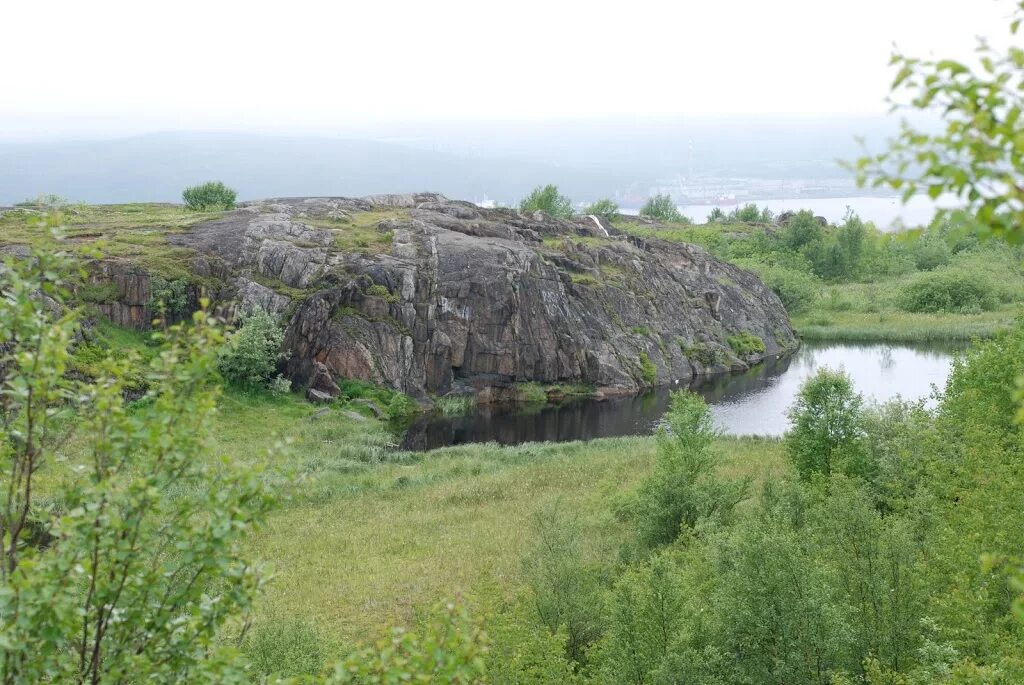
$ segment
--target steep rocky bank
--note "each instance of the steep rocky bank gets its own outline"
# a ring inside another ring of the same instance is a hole
[[[282,199],[249,203],[225,217],[170,236],[172,243],[196,249],[198,270],[226,277],[243,307],[260,306],[287,319],[287,373],[298,383],[308,382],[318,361],[335,377],[357,378],[385,384],[413,395],[474,391],[482,401],[515,395],[515,383],[588,384],[608,392],[632,392],[649,385],[685,381],[696,375],[736,370],[796,347],[796,340],[779,299],[754,275],[719,261],[698,247],[625,236],[591,218],[565,221],[503,209],[484,209],[431,194],[374,196],[361,199],[325,198]]]

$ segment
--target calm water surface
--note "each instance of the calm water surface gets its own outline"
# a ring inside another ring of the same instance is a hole
[[[743,374],[720,376],[693,387],[710,403],[716,424],[727,434],[779,436],[789,427],[786,413],[802,383],[820,368],[845,369],[866,400],[880,402],[900,396],[906,399],[930,398],[935,387],[943,388],[956,348],[878,344],[806,344],[795,354],[783,359],[771,360]],[[494,441],[505,444],[539,441],[565,441],[651,433],[666,409],[671,388],[662,388],[639,396],[604,400],[583,400],[559,406],[536,409],[482,407],[463,417],[423,416],[404,433],[402,448],[420,450],[465,443]]]

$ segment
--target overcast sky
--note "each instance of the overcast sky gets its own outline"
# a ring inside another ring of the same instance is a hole
[[[969,55],[978,35],[1004,37],[1011,0],[631,0],[624,2],[541,0],[487,1],[306,0],[229,2],[214,0],[7,0],[0,11],[0,124],[5,138],[121,133],[174,129],[309,130],[344,132],[358,126],[391,122],[460,121],[669,116],[866,114],[885,111],[891,45],[919,55]]]

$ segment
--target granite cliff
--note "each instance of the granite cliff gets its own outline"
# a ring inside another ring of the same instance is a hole
[[[279,314],[286,323],[286,372],[296,383],[325,382],[323,376],[357,378],[385,384],[415,396],[474,391],[482,401],[514,397],[517,382],[588,384],[603,392],[633,392],[645,386],[689,381],[693,376],[738,370],[797,345],[785,311],[777,297],[753,274],[717,260],[697,246],[628,237],[593,216],[567,221],[505,209],[485,209],[432,194],[364,197],[276,199],[249,203],[221,218],[169,236],[170,242],[193,250],[192,270],[228,284],[219,297]]]

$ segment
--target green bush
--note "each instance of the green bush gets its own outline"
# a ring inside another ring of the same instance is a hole
[[[931,234],[926,234],[912,244],[912,253],[917,269],[924,271],[929,271],[946,265],[951,261],[952,251],[948,244],[941,237]]]
[[[609,199],[605,198],[597,201],[584,209],[583,214],[596,216],[609,221],[617,216],[620,207],[616,203]]]
[[[186,188],[182,193],[182,197],[187,209],[195,211],[226,210],[234,208],[236,203],[236,191],[228,187],[220,181],[212,181]]]
[[[755,354],[765,353],[766,347],[763,339],[747,331],[742,331],[729,337],[727,341],[729,345],[737,356],[741,358],[745,358]]]
[[[778,295],[784,306],[789,313],[798,313],[811,307],[818,298],[820,291],[820,281],[814,276],[808,273],[782,267],[765,267],[758,270],[762,279],[770,289]]]
[[[719,364],[724,363],[725,357],[721,348],[711,343],[699,342],[691,344],[680,342],[680,348],[684,355],[692,361],[696,361],[707,367],[713,366]]]
[[[711,445],[717,435],[709,408],[700,396],[688,391],[672,393],[669,410],[657,435],[657,452],[654,470],[640,486],[634,510],[640,542],[649,548],[673,542],[684,529],[692,530],[700,520],[712,517],[720,519],[727,518],[746,492],[746,483],[718,480],[715,474],[719,460]]]
[[[188,280],[176,279],[170,280],[158,275],[151,275],[150,280],[150,292],[149,307],[151,311],[166,318],[177,319],[188,314],[191,304]]]
[[[571,200],[559,193],[557,186],[550,184],[543,187],[539,186],[520,202],[520,211],[525,212],[541,211],[555,218],[570,218],[575,215]]]
[[[656,194],[648,199],[639,211],[639,215],[662,221],[677,222],[685,222],[685,218],[679,211],[671,195]]]
[[[994,309],[997,303],[996,288],[988,276],[977,271],[967,271],[955,269],[947,269],[921,274],[912,280],[897,297],[897,305],[905,311],[930,313],[986,311]]]
[[[283,331],[273,317],[261,308],[257,308],[242,319],[241,326],[229,339],[227,344],[222,348],[218,358],[218,368],[227,382],[243,387],[253,388],[266,386],[274,375],[278,360],[282,358],[280,349],[284,336]]]
[[[565,513],[557,502],[536,512],[533,517],[533,528],[536,538],[536,545],[524,558],[524,574],[531,591],[539,619],[553,635],[564,634],[566,657],[577,664],[584,664],[588,649],[600,633],[600,590],[598,570],[585,562],[581,542],[582,530],[576,515]]]
[[[92,281],[84,284],[78,288],[77,293],[80,300],[87,303],[96,304],[109,304],[117,301],[119,294],[118,288],[116,284],[110,281]]]
[[[641,378],[646,386],[654,386],[657,380],[657,369],[646,352],[641,352],[639,355]]]
[[[863,476],[869,475],[863,463],[864,456],[862,398],[854,390],[852,382],[846,373],[824,368],[805,382],[789,412],[792,428],[786,435],[787,451],[801,478],[809,479],[815,474],[829,475],[834,471]]]

